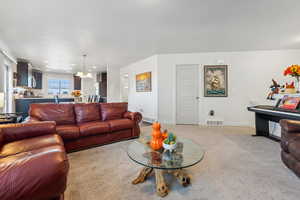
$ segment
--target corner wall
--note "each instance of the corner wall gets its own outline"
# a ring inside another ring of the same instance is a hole
[[[158,110],[157,112],[158,104],[158,89],[157,80],[158,76],[157,71],[157,55],[152,56],[129,65],[120,69],[120,77],[125,74],[128,74],[129,84],[128,100],[129,106],[129,110],[141,112],[145,120],[158,120]],[[152,92],[136,92],[136,82],[135,78],[137,74],[143,73],[146,72],[152,72]]]
[[[112,67],[108,66],[107,69],[107,102],[119,102],[120,100],[120,69],[116,67]]]

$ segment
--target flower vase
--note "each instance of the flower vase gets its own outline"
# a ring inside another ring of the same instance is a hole
[[[160,123],[156,122],[154,122],[152,126],[152,138],[150,142],[150,145],[153,150],[156,151],[162,148],[163,143],[163,139],[162,134],[160,128],[161,130],[161,126]]]

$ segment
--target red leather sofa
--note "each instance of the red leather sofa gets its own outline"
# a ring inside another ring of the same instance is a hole
[[[282,160],[286,166],[292,170],[299,178],[300,176],[300,121],[290,120],[281,120],[280,123],[282,128],[281,141],[281,148],[282,146],[281,156]]]
[[[81,103],[79,104],[31,104],[29,114],[28,122],[47,121],[56,121],[56,133],[62,137],[67,152],[70,152],[86,148],[110,143],[139,137],[140,133],[139,123],[143,116],[137,112],[128,112],[128,103]]]
[[[36,123],[0,125],[0,200],[63,200],[63,194],[66,188],[66,184],[69,165],[61,137],[56,134],[56,126],[54,122],[40,122]]]

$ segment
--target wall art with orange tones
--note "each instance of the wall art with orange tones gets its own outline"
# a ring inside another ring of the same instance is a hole
[[[146,73],[137,74],[136,77],[136,92],[151,92],[152,90],[151,76],[151,72],[144,72]]]

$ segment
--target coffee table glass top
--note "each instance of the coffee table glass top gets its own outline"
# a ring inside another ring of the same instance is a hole
[[[195,143],[191,140],[183,138],[177,138],[177,147],[175,151],[171,153],[168,151],[153,151],[149,145],[150,137],[143,137],[136,141],[129,144],[127,151],[128,156],[134,161],[139,164],[143,165],[150,168],[163,169],[169,170],[186,168],[194,165],[200,162],[203,159],[205,151],[199,145]]]

